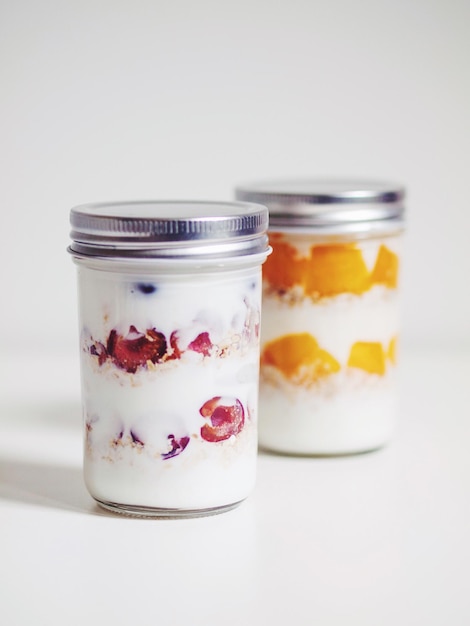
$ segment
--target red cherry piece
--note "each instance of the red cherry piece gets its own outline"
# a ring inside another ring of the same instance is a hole
[[[170,356],[167,358],[172,359],[177,359],[181,358],[181,351],[178,345],[178,341],[179,337],[177,331],[173,331],[170,336],[170,345],[172,352]]]
[[[205,356],[209,356],[211,351],[212,345],[209,334],[206,332],[202,332],[188,345],[188,349],[202,354]]]
[[[130,435],[133,443],[142,446],[144,446],[144,443],[140,437],[132,430],[130,430]]]
[[[91,354],[98,357],[98,362],[100,366],[103,365],[106,360],[108,355],[107,352],[106,347],[100,342],[96,342],[95,344],[91,345],[90,350],[90,354]]]
[[[169,442],[171,446],[171,450],[168,452],[161,455],[163,460],[166,460],[172,458],[181,454],[187,446],[190,440],[189,436],[186,436],[176,439],[172,433],[168,437]]]
[[[206,402],[200,409],[200,414],[211,421],[201,428],[201,437],[208,442],[219,442],[227,439],[240,433],[244,425],[244,410],[240,401],[235,398],[230,398],[214,397]]]
[[[116,365],[130,373],[135,373],[139,366],[145,366],[149,360],[153,363],[157,363],[165,354],[167,350],[167,343],[164,335],[155,329],[149,329],[144,333],[138,331],[134,326],[130,326],[129,330],[126,336],[119,335],[116,330],[112,330],[108,338],[107,345],[107,350],[108,354]]]

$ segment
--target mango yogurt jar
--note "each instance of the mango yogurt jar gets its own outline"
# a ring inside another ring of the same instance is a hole
[[[236,199],[266,204],[270,212],[270,243],[274,250],[263,267],[263,316],[261,330],[259,441],[261,447],[281,453],[307,455],[332,455],[358,453],[379,448],[391,440],[396,414],[397,386],[397,348],[400,326],[400,275],[405,191],[397,185],[373,181],[310,180],[265,183],[242,186],[237,189]]]

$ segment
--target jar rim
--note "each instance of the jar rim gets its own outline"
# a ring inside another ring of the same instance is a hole
[[[356,230],[367,223],[382,222],[403,222],[405,211],[404,203],[406,192],[402,184],[373,180],[330,178],[332,179],[307,179],[277,180],[241,185],[237,187],[235,193],[237,200],[265,204],[269,210],[271,227],[284,227],[341,231]]]
[[[80,205],[71,209],[70,216],[72,244],[68,250],[73,254],[84,256],[107,257],[186,258],[194,256],[225,257],[260,253],[267,250],[268,211],[265,206],[244,202],[184,201],[154,201],[150,200],[97,203]]]

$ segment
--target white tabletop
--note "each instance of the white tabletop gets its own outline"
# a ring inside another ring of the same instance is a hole
[[[260,454],[258,480],[254,494],[237,509],[217,516],[185,520],[150,520],[129,518],[101,511],[87,494],[81,478],[81,428],[77,356],[3,356],[1,360],[2,394],[0,409],[0,623],[10,626],[72,626],[76,624],[203,625],[315,624],[320,625],[457,625],[470,624],[470,450],[470,354],[466,353],[403,354],[401,410],[394,443],[381,451],[352,457],[325,459],[293,458]]]

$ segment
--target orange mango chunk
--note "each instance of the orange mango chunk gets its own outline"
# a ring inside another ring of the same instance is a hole
[[[348,361],[348,366],[351,367],[361,369],[371,374],[385,375],[385,361],[386,355],[380,342],[355,342],[351,349]]]
[[[302,283],[305,261],[299,257],[296,248],[273,234],[269,238],[274,250],[263,265],[263,277],[270,285],[279,290],[283,291]]]
[[[320,347],[315,338],[309,332],[285,335],[266,344],[261,354],[261,365],[270,365],[281,371],[288,379],[299,378],[304,382],[312,382],[339,371],[340,366],[334,357]]]
[[[371,277],[373,283],[382,284],[389,288],[396,288],[398,279],[399,260],[397,255],[382,244],[379,249],[375,265]]]
[[[311,250],[311,257],[308,263],[308,270],[305,279],[305,290],[307,294],[314,297],[333,296],[343,293],[361,294],[370,288],[370,276],[360,249],[353,244],[314,245]]]
[[[390,340],[386,355],[390,362],[395,365],[396,364],[397,348],[397,337],[394,337]]]

